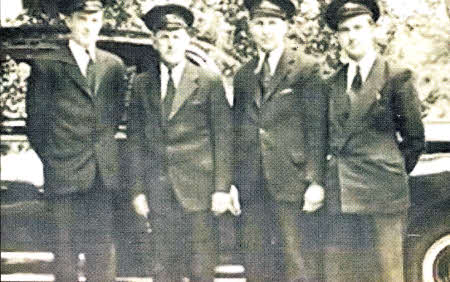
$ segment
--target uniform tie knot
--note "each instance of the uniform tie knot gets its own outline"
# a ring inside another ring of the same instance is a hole
[[[357,92],[361,89],[362,85],[362,81],[361,70],[359,65],[357,65],[356,69],[356,73],[354,77],[351,85],[351,89],[356,92]]]
[[[172,106],[176,92],[176,89],[172,73],[173,68],[169,67],[168,68],[168,74],[167,91],[166,95],[164,99],[164,103],[163,107],[164,115],[166,119],[170,119],[169,118],[171,112]]]

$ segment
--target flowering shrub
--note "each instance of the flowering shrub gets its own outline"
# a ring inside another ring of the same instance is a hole
[[[445,6],[441,0],[400,0],[396,1],[380,0],[381,16],[377,23],[377,41],[380,52],[392,61],[405,65],[414,70],[417,75],[416,86],[423,104],[424,114],[430,119],[450,119],[449,53],[448,36],[450,31]],[[196,18],[193,44],[208,53],[215,61],[228,81],[232,78],[239,67],[256,55],[256,49],[248,31],[249,16],[243,5],[243,0],[192,0],[187,2],[194,12]],[[340,52],[335,35],[326,25],[322,16],[330,0],[294,0],[298,12],[290,22],[288,37],[291,42],[316,58],[320,63],[324,77],[329,76],[345,59]],[[115,29],[133,29],[144,30],[145,28],[139,18],[142,12],[142,7],[149,3],[154,4],[152,0],[105,0],[105,26]],[[2,73],[1,106],[9,111],[12,116],[24,116],[23,106],[19,106],[26,91],[26,80],[13,73],[21,67],[9,58],[2,65]],[[59,24],[60,20],[34,12],[30,14],[23,14],[14,21],[13,25],[30,24]],[[407,7],[401,3],[411,3]]]
[[[410,16],[404,19],[394,15],[390,18],[394,27],[390,35],[389,40],[384,49],[384,55],[392,61],[396,62],[413,70],[416,76],[416,83],[415,85],[422,103],[424,116],[426,120],[450,120],[450,46],[448,43],[448,36],[450,29],[448,23],[437,18],[433,15],[419,14],[420,15]]]
[[[26,10],[21,13],[14,19],[7,19],[6,23],[9,26],[33,25],[53,25],[62,24],[62,23],[59,18],[51,17],[44,13],[34,13],[34,12],[30,14],[30,13]]]
[[[140,17],[141,13],[141,4],[142,0],[105,0],[104,23],[104,27],[109,28],[123,30],[141,30],[143,26],[140,22],[136,19]]]
[[[7,56],[5,61],[1,65],[0,74],[1,72],[0,97],[0,108],[2,115],[2,119],[6,117],[11,119],[24,118],[26,117],[25,108],[25,96],[27,89],[27,84],[26,80],[30,74],[30,66],[24,62],[17,63],[9,56]]]

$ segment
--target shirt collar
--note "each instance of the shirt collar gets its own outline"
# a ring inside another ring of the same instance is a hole
[[[163,63],[161,61],[160,65],[161,85],[161,100],[165,100],[164,99],[167,94],[167,87],[169,79],[168,67]],[[186,63],[185,59],[183,61],[179,63],[179,64],[172,68],[172,77],[174,84],[175,88],[178,88],[178,86],[181,80]]]
[[[348,78],[348,85],[351,84],[356,73],[357,66],[361,67],[360,68],[361,76],[363,83],[367,78],[372,68],[377,56],[377,53],[373,50],[369,52],[358,62],[356,62],[352,60],[349,61],[349,66],[347,78]]]
[[[73,40],[69,40],[68,46],[72,53],[79,68],[82,75],[86,77],[87,75],[87,69],[90,59],[92,59],[95,63],[95,45],[90,46],[89,50],[87,53],[86,49],[74,41]]]
[[[282,45],[275,49],[270,52],[265,53],[261,51],[259,51],[259,59],[257,67],[255,70],[255,74],[259,73],[261,71],[266,56],[269,56],[268,60],[271,74],[273,76],[276,70],[278,64],[284,51],[284,44],[282,44]]]
[[[69,40],[69,47],[76,58],[79,57],[86,57],[92,59],[95,63],[96,59],[95,50],[95,45],[91,45],[87,48],[84,47],[79,44],[75,41],[73,40]]]
[[[175,87],[179,87],[178,86],[181,80],[186,63],[186,61],[184,60],[172,68],[172,77]],[[167,84],[168,79],[169,79],[168,75],[169,68],[163,63],[160,64],[161,74],[161,79],[166,82],[165,84]]]

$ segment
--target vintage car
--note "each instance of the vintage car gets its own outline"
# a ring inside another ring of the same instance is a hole
[[[25,122],[23,115],[1,119],[1,252],[1,281],[34,281],[39,278],[43,281],[52,281],[50,264],[54,257],[48,248],[52,243],[52,228],[43,194],[42,164],[36,154],[29,147],[25,133]],[[411,199],[412,203],[409,213],[406,246],[406,267],[409,281],[450,281],[450,122],[426,122],[426,150],[417,166],[410,176]],[[130,211],[126,197],[119,197],[116,207],[117,217],[117,230],[119,262],[119,275],[124,277],[149,275],[139,268],[143,259],[151,259],[151,251],[143,251],[139,248],[149,236],[140,237],[138,233],[146,233],[145,220],[137,217]],[[0,36],[9,39],[2,42],[0,46],[0,61],[4,62],[7,54],[17,62],[27,62],[38,54],[55,47],[55,43],[61,39],[61,31],[56,27],[40,26],[17,28],[0,28]],[[148,60],[154,59],[155,54],[151,47],[151,41],[145,33],[123,34],[105,32],[99,43],[101,47],[112,51],[123,57],[130,70],[130,77],[136,72],[144,70]],[[202,48],[194,44],[188,51],[188,58],[198,64],[216,71],[220,70]],[[123,180],[126,184],[127,167],[126,152],[126,115],[116,137],[120,141],[124,155],[121,165],[124,173]],[[224,250],[232,252],[234,247],[232,231],[232,222],[224,222],[221,228],[225,235],[223,238]],[[218,276],[231,277],[242,277],[243,267],[225,268]],[[234,262],[225,258],[223,262],[232,264]],[[82,255],[79,261],[82,265],[83,259]],[[22,273],[33,273],[28,276]]]
[[[1,281],[53,281],[51,266],[54,256],[50,251],[53,244],[53,227],[44,196],[44,184],[42,163],[36,153],[31,149],[25,133],[25,94],[26,83],[22,75],[28,76],[30,69],[28,62],[37,56],[58,47],[58,43],[65,39],[67,29],[61,26],[33,25],[31,26],[9,27],[0,28],[0,62],[3,70],[8,69],[14,71],[14,80],[2,88],[1,141],[0,147],[1,159]],[[115,203],[117,248],[119,277],[145,277],[150,275],[141,262],[151,260],[151,236],[145,235],[150,232],[147,220],[136,215],[130,208],[129,200],[126,192],[116,196]],[[127,67],[127,77],[130,83],[135,74],[146,70],[146,68],[157,56],[148,33],[135,31],[122,31],[103,29],[97,46],[122,56]],[[222,72],[215,61],[206,54],[215,46],[193,39],[186,55],[191,62],[217,73]],[[127,118],[125,112],[115,137],[119,142],[123,156],[121,164],[123,188],[125,192],[127,180],[126,123]],[[218,269],[218,275],[229,277],[242,272],[242,267],[230,268],[226,266]],[[224,81],[228,100],[231,104],[230,85],[229,81]],[[232,221],[226,219],[222,228],[226,234]],[[238,63],[234,58],[225,57],[229,64]],[[131,93],[127,92],[124,98],[127,106]],[[80,271],[82,271],[83,257],[80,256]],[[12,80],[10,76],[5,76],[5,81]]]
[[[411,200],[412,204],[409,210],[406,245],[406,267],[409,281],[450,281],[450,275],[450,152],[450,122],[429,122],[425,124],[426,146],[426,152],[422,155],[418,164],[410,176],[409,181],[411,192]]]

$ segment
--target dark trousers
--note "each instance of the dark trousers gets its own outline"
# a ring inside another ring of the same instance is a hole
[[[80,253],[85,255],[85,263],[83,268],[84,274],[88,281],[114,281],[115,277],[115,257],[112,236],[112,230],[113,226],[112,217],[113,212],[112,203],[112,193],[106,190],[99,179],[91,189],[86,192],[60,196],[56,196],[49,198],[50,207],[53,215],[56,234],[56,241],[54,245],[55,261],[55,273],[56,281],[66,282],[77,281],[79,258]]]
[[[339,214],[328,217],[327,244],[325,255],[325,265],[326,281],[330,281],[337,282],[341,281],[352,282],[366,281],[383,282],[399,282],[404,281],[403,256],[403,250],[406,214],[402,213],[398,214],[357,215],[353,214]]]
[[[259,201],[243,202],[242,207],[243,212],[239,220],[240,237],[246,277],[248,282],[275,281],[320,281],[321,267],[321,250],[318,214],[305,214],[301,212],[301,207],[300,203],[276,202],[265,192]]]
[[[167,213],[161,214],[154,213],[150,218],[153,230],[154,254],[155,265],[153,271],[156,282],[162,282],[181,281],[182,277],[190,277],[190,281],[206,281],[211,282],[214,278],[214,269],[217,263],[217,230],[215,220],[210,211],[204,211],[188,212],[183,209],[173,196],[172,202],[166,204],[170,206]]]

